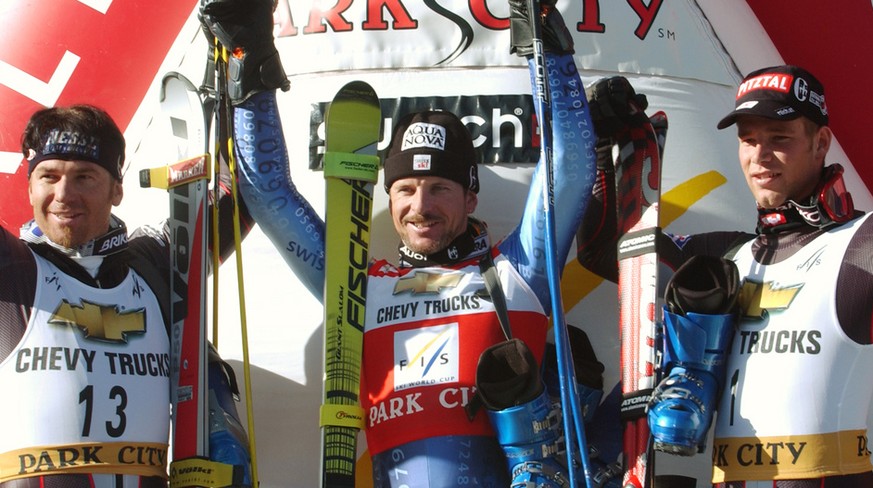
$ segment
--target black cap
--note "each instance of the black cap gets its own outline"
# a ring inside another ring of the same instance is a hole
[[[718,123],[718,129],[723,129],[735,123],[738,115],[754,115],[776,120],[793,120],[803,115],[820,126],[828,125],[828,114],[823,85],[810,73],[801,67],[790,65],[783,65],[757,70],[747,75],[739,86],[736,97],[735,109]]]
[[[478,194],[479,186],[477,166],[477,159],[470,134],[466,127],[454,114],[444,111],[426,111],[406,115],[401,118],[394,133],[387,157],[384,162],[384,172],[385,190],[388,191],[393,183],[399,179],[410,177],[437,176],[455,181],[471,191]]]

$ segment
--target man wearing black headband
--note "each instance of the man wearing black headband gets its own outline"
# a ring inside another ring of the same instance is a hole
[[[867,416],[873,392],[873,306],[873,219],[856,210],[842,180],[842,167],[824,164],[832,139],[823,85],[811,74],[798,66],[784,65],[758,70],[747,75],[737,90],[735,109],[718,123],[719,130],[736,124],[740,164],[758,208],[757,233],[716,232],[687,236],[661,235],[658,244],[659,259],[677,272],[667,286],[665,314],[666,347],[673,356],[668,380],[660,386],[649,406],[649,422],[660,449],[689,456],[703,449],[714,406],[718,406],[713,447],[713,481],[718,487],[835,488],[873,486],[867,438]],[[580,263],[600,275],[616,281],[616,236],[600,230],[614,228],[615,212],[599,212],[614,207],[614,173],[608,149],[615,133],[602,132],[598,165],[604,192],[594,192],[605,205],[592,205],[578,234]],[[617,93],[634,95],[626,79],[618,77],[598,82],[601,89],[611,83]]]
[[[398,119],[384,166],[390,213],[399,238],[399,263],[377,260],[370,266],[364,336],[361,395],[368,448],[372,456],[374,482],[377,487],[509,486],[511,480],[552,487],[566,481],[566,469],[557,460],[557,433],[549,419],[550,403],[538,369],[545,352],[550,304],[542,229],[543,163],[536,170],[520,225],[502,241],[492,240],[485,223],[470,216],[478,204],[479,158],[465,123],[452,113],[429,109]],[[256,220],[298,276],[319,299],[325,282],[323,262],[305,258],[324,255],[324,229],[322,220],[290,181],[286,148],[275,143],[280,124],[274,90],[236,99],[236,140],[255,141],[241,148],[241,192]],[[594,169],[593,136],[583,90],[573,59],[572,41],[552,1],[544,1],[543,19],[552,99],[573,100],[575,110],[553,110],[555,179],[557,262],[564,263],[593,183]],[[506,341],[479,268],[481,263],[496,267],[506,298],[512,333],[528,346],[516,349],[528,374],[515,378],[507,368],[492,372],[513,376],[493,385],[488,396],[475,368],[484,350]],[[531,54],[531,31],[524,1],[511,0],[512,50],[525,58]],[[207,5],[204,18],[207,27],[228,46],[245,46],[247,42],[224,34],[234,31],[235,16]],[[495,420],[511,430],[500,445],[490,421]],[[279,211],[269,202],[285,202]],[[500,447],[513,455],[510,464]],[[485,408],[464,408],[475,403]]]
[[[124,223],[111,212],[121,201],[125,144],[122,133],[106,112],[89,104],[42,109],[31,116],[22,139],[22,152],[28,163],[28,192],[35,218],[22,227],[20,239],[0,229],[0,382],[5,390],[0,405],[0,488],[154,488],[167,486],[170,373],[169,309],[171,269],[168,227],[136,229],[129,238]],[[233,442],[211,445],[211,452],[248,452],[227,376],[233,372],[210,351],[210,391],[218,401],[209,403],[215,418],[231,419]],[[233,252],[230,221],[222,223],[222,258]],[[223,197],[218,204],[229,211],[232,200]],[[248,214],[243,211],[245,228],[252,224]]]

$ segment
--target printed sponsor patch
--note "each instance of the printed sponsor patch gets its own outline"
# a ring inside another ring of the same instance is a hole
[[[427,154],[417,154],[413,156],[413,171],[429,171],[431,168],[431,155]]]
[[[445,127],[430,123],[418,122],[410,125],[404,133],[401,149],[403,151],[420,148],[429,148],[444,151],[446,143],[446,131]]]
[[[394,390],[398,391],[409,388],[455,382],[459,376],[459,339],[458,322],[441,325],[412,330],[399,331],[394,334]]]

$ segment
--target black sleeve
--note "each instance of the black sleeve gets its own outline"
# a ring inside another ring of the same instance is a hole
[[[577,250],[577,259],[583,267],[607,280],[617,282],[617,248],[618,234],[616,208],[615,174],[611,154],[613,144],[598,142],[597,151],[597,167],[596,178],[586,210],[576,236]]]
[[[6,358],[21,340],[25,331],[30,315],[31,308],[35,298],[36,286],[36,265],[35,260],[25,244],[0,226],[0,363]]]
[[[873,344],[873,284],[873,216],[862,224],[851,240],[838,276],[836,292],[836,301],[837,315],[842,328],[849,337],[860,344]]]
[[[735,231],[716,231],[691,235],[675,235],[667,233],[661,234],[658,243],[659,261],[674,271],[693,256],[711,256],[732,258],[734,254],[742,244],[755,238],[754,234]]]
[[[599,144],[597,150],[597,170],[596,179],[585,215],[576,235],[577,249],[577,259],[583,267],[603,278],[613,282],[618,282],[617,247],[619,236],[616,206],[615,174],[612,161],[611,145]],[[677,236],[663,233],[659,235],[656,244],[660,262],[674,271],[694,255],[722,256],[737,248],[740,244],[754,238],[753,234],[733,231],[703,233],[689,236]]]

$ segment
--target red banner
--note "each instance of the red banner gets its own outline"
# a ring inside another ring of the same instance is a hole
[[[0,23],[0,44],[7,47],[0,52],[0,185],[0,224],[15,233],[21,224],[33,216],[27,203],[26,172],[20,148],[20,138],[30,114],[41,107],[79,103],[99,105],[110,113],[122,130],[126,128],[143,99],[173,43],[196,5],[196,0],[125,1],[113,0],[5,0]]]

